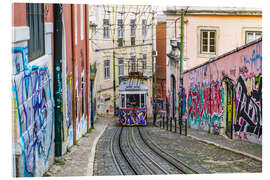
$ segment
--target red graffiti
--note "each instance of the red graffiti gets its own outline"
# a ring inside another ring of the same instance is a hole
[[[202,88],[193,90],[191,89],[189,92],[188,96],[188,100],[189,108],[188,113],[189,119],[191,114],[192,113],[194,117],[198,117],[202,118],[202,114],[206,113],[212,116],[215,113],[220,114],[223,109],[222,104],[221,106],[222,100],[222,87],[220,87],[218,83],[214,83],[216,84],[211,85],[211,87],[207,87],[204,85],[202,85]]]

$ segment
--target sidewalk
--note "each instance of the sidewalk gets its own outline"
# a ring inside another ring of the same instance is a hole
[[[64,161],[63,163],[54,163],[49,169],[43,176],[91,176],[93,172],[93,167],[95,151],[96,143],[97,145],[98,140],[105,130],[106,128],[109,124],[111,119],[107,118],[99,117],[96,124],[95,123],[95,128],[91,132],[86,134],[78,140],[78,145],[73,145],[70,149],[70,151],[63,155]]]
[[[188,128],[187,132],[187,136],[188,136],[194,139],[210,144],[214,145],[227,150],[232,151],[236,153],[244,155],[262,162],[262,145],[261,145],[243,140],[234,139],[230,139],[224,136],[220,135],[216,135],[210,134],[207,132],[199,130]]]
[[[188,128],[187,131],[187,136],[202,142],[209,144],[214,145],[220,148],[224,149],[240,154],[244,155],[259,161],[262,161],[262,145],[250,142],[243,140],[234,139],[230,139],[225,136],[221,135],[217,135],[211,134],[205,131]],[[158,120],[156,125],[159,129],[160,127],[160,121]],[[172,128],[172,132],[174,132],[175,128],[173,122]],[[177,133],[179,133],[179,129],[177,126]],[[184,130],[183,128],[182,133],[184,136]],[[166,130],[166,125],[165,128]]]

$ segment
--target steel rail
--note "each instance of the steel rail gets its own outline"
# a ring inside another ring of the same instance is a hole
[[[144,159],[140,157],[138,153],[133,149],[130,143],[130,136],[129,138],[130,133],[130,129],[129,127],[127,131],[128,135],[126,136],[127,138],[127,142],[128,146],[132,153],[131,153],[135,159],[139,159],[142,164],[140,164],[146,168],[144,169],[148,169],[146,170],[152,174],[152,175],[155,174],[153,169],[148,165],[147,164]],[[136,171],[139,173],[137,174],[143,174],[138,172],[140,170]]]
[[[120,164],[118,160],[116,158],[115,151],[113,147],[113,145],[115,141],[115,137],[120,128],[117,128],[114,133],[111,139],[110,148],[111,154],[115,165],[117,169],[120,174],[120,175],[124,175],[125,174],[123,170],[119,164]],[[116,136],[119,138],[120,138],[120,136]]]
[[[121,146],[121,138],[123,130],[123,127],[121,127],[121,130],[119,136],[118,143],[121,154],[124,158],[129,166],[129,170],[130,168],[134,174],[137,175],[139,174],[136,169],[132,166],[130,161],[125,154]]]
[[[170,154],[164,150],[158,145],[148,138],[146,139],[156,148],[154,148],[147,142],[145,137],[142,134],[140,128],[138,128],[139,133],[142,139],[147,146],[158,155],[167,161],[181,172],[185,174],[199,174],[199,172],[195,170],[182,161],[178,159],[177,159]],[[157,149],[161,152],[167,156],[173,160],[170,160],[156,150]],[[180,164],[190,171],[191,172],[188,172],[178,165]],[[174,161],[176,162],[173,162]]]
[[[151,162],[159,169],[165,174],[169,174],[168,172],[157,163],[155,161],[152,157],[151,159],[150,157],[146,152],[142,150],[144,148],[141,148],[138,144],[137,140],[134,136],[134,132],[132,128],[132,137],[134,140],[136,146],[139,151]]]

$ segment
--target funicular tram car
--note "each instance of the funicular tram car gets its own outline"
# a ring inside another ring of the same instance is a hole
[[[135,126],[140,125],[145,126],[147,122],[147,92],[147,84],[143,81],[139,79],[130,79],[132,80],[127,80],[123,81],[120,83],[119,92],[119,112],[120,110],[119,124],[122,126]]]

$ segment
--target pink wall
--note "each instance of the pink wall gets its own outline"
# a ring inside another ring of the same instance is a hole
[[[222,57],[200,67],[184,73],[184,85],[186,97],[186,109],[185,116],[187,117],[189,125],[193,128],[208,130],[210,129],[215,133],[222,133],[221,127],[223,127],[223,134],[226,130],[227,108],[227,95],[226,79],[233,83],[233,106],[232,110],[233,118],[233,133],[235,138],[245,139],[256,142],[261,143],[261,133],[262,123],[261,108],[262,110],[261,101],[262,96],[261,91],[262,55],[262,41],[261,41],[241,49],[230,53]]]

